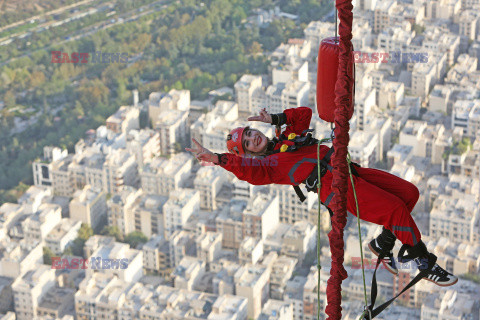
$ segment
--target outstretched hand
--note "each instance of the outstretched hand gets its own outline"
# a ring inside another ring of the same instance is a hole
[[[199,142],[192,138],[193,144],[194,142],[194,147],[192,148],[185,148],[186,151],[192,152],[199,161],[203,161],[215,163],[218,163],[218,156],[202,146]]]
[[[265,108],[264,108],[260,111],[260,115],[258,116],[253,116],[248,118],[247,120],[250,121],[258,121],[271,124],[272,120],[271,115],[267,113]]]

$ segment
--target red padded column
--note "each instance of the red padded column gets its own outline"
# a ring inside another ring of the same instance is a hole
[[[317,108],[320,118],[328,122],[334,122],[335,98],[335,86],[337,79],[339,60],[339,43],[335,41],[335,37],[330,37],[322,40],[319,50],[318,58],[317,79],[317,90],[316,94],[317,102]],[[348,120],[352,117],[354,109],[353,103],[353,99],[351,99],[348,108]],[[348,76],[353,77],[353,58],[348,67]],[[354,81],[351,81],[351,88],[350,92],[353,92],[353,85]]]

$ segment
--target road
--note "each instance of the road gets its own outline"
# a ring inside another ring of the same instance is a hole
[[[78,40],[84,37],[89,36],[101,30],[105,30],[109,28],[125,22],[133,21],[143,16],[151,13],[155,11],[159,11],[164,9],[172,1],[160,0],[136,9],[129,12],[124,13],[118,16],[110,16],[106,22],[104,21],[97,23],[96,24],[75,32],[75,35],[66,36],[66,39],[52,44],[46,47],[40,49],[36,49],[35,51],[44,50],[48,52],[53,46],[57,46],[68,42]],[[32,52],[28,52],[18,57],[12,58],[1,63],[0,62],[0,67],[1,67],[23,57],[27,56],[31,56]],[[161,6],[157,7],[156,4],[164,4]],[[132,15],[133,12],[137,12],[137,14]],[[140,12],[138,11],[143,10]]]
[[[40,19],[46,17],[46,16],[61,13],[72,8],[95,1],[96,0],[85,0],[66,6],[47,12],[42,14],[24,19],[0,28],[0,32],[23,24],[25,23],[29,23],[30,21]]]

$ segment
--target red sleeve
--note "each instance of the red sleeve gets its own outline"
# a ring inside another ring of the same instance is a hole
[[[262,159],[240,157],[229,153],[224,153],[221,157],[219,165],[225,169],[231,172],[239,179],[254,185],[263,185],[275,183],[275,167],[278,166],[278,162],[276,158],[266,157]]]
[[[291,133],[301,134],[304,130],[309,129],[312,115],[312,110],[307,107],[300,107],[294,108],[287,109],[283,111],[286,116],[287,120],[286,122],[287,126],[283,133],[283,134],[287,136]]]

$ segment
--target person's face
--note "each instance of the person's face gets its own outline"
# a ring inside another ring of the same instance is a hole
[[[242,142],[244,149],[246,153],[251,153],[255,154],[262,153],[266,150],[268,141],[265,135],[261,132],[255,129],[247,128],[244,132],[242,138]]]

